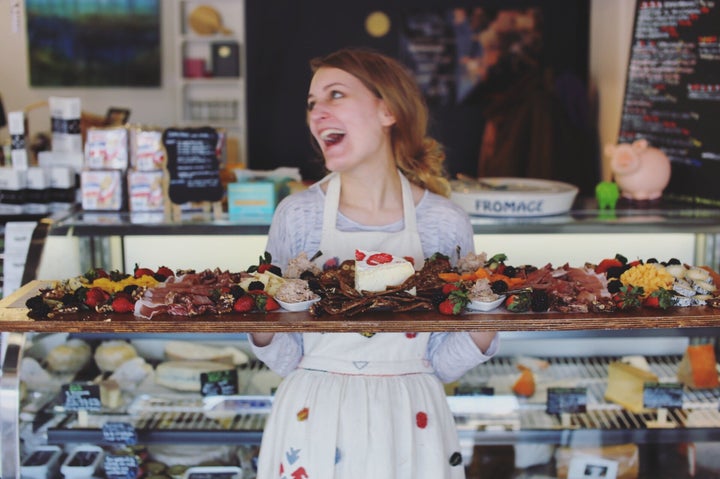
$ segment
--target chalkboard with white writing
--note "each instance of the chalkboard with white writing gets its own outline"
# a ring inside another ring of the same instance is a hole
[[[643,137],[653,146],[662,150],[671,160],[672,170],[670,182],[664,195],[671,199],[720,205],[720,190],[717,186],[717,180],[720,176],[720,136],[716,127],[720,122],[720,2],[701,0],[663,0],[645,1],[637,0],[636,11],[619,137],[619,143],[628,143]]]
[[[223,192],[219,171],[220,165],[219,157],[222,150],[222,138],[216,129],[208,127],[199,128],[169,128],[164,131],[162,139],[167,155],[167,166],[169,177],[168,194],[172,203],[177,204],[192,202],[216,202],[222,200]]]

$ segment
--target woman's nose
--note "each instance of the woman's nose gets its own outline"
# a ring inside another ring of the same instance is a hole
[[[310,112],[310,116],[311,120],[315,121],[327,118],[329,113],[328,112],[327,106],[320,102],[317,102],[313,108]]]

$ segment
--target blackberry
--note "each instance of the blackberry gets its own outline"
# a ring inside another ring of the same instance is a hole
[[[74,294],[70,293],[65,293],[61,299],[61,303],[62,302],[64,306],[71,306],[76,305],[78,304],[78,300],[77,298]]]
[[[534,312],[544,312],[548,310],[549,306],[549,296],[545,290],[533,290],[531,298],[531,310]]]
[[[497,281],[493,281],[490,285],[492,291],[496,294],[504,294],[508,289],[507,283],[505,281],[501,280],[495,280]]]
[[[264,290],[265,285],[263,282],[259,281],[253,281],[251,282],[250,282],[247,288],[248,291],[253,291],[257,290],[261,291]]]
[[[513,278],[517,275],[517,271],[516,267],[512,266],[506,266],[504,270],[503,269],[503,274],[508,277]]]
[[[438,292],[434,292],[431,296],[430,299],[433,305],[437,308],[439,305],[441,303],[448,297],[441,292],[442,291],[436,291]]]
[[[246,292],[239,285],[235,284],[233,284],[230,288],[230,293],[233,297],[236,300],[244,294]]]
[[[609,278],[618,278],[626,271],[631,268],[627,265],[622,265],[624,266],[615,266],[608,268],[606,272],[606,276]]]
[[[612,279],[614,280],[609,281],[607,287],[609,292],[612,294],[618,293],[623,285],[622,285],[621,281],[617,279]]]
[[[680,265],[681,263],[679,259],[675,258],[672,258],[668,260],[667,264],[670,265]]]
[[[278,276],[282,276],[282,272],[280,267],[276,265],[271,265],[266,269],[270,272]]]
[[[308,281],[315,279],[316,279],[316,275],[311,271],[309,270],[305,270],[300,274],[299,278]]]
[[[138,285],[128,285],[123,288],[123,290],[124,292],[129,294],[132,296],[133,296],[135,292],[139,287]]]
[[[659,261],[655,258],[650,258],[646,260],[646,263],[651,264],[657,264],[658,262]]]

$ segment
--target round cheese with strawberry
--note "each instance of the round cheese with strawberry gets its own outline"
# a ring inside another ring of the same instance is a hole
[[[415,270],[412,264],[408,260],[387,253],[374,251],[356,250],[355,257],[355,289],[360,292],[375,292],[384,291],[389,287],[395,287],[401,285],[410,277],[414,275]]]

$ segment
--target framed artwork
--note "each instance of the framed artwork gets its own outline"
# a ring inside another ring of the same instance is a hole
[[[101,2],[94,0],[26,0],[29,69],[30,85],[36,87],[158,87],[161,81],[160,0],[108,0]]]

